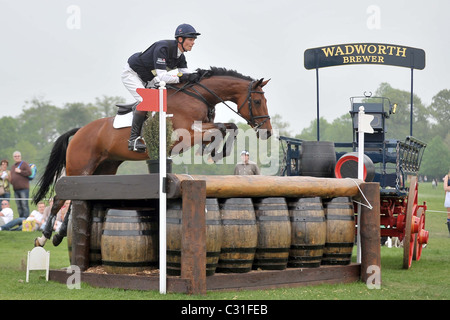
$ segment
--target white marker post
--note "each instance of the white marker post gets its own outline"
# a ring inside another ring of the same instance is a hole
[[[363,106],[359,106],[358,123],[358,141],[359,139],[358,146],[358,179],[364,180],[364,134],[368,133],[372,134],[374,131],[370,124],[374,117],[373,115],[366,115],[364,111],[365,110]],[[361,208],[361,204],[358,203],[358,217],[357,240],[357,263],[361,263],[361,248],[360,241],[361,239],[360,234]]]
[[[159,81],[159,89],[151,89],[139,88],[135,91],[143,98],[140,104],[136,108],[137,110],[151,112],[159,112],[159,134],[160,138],[159,145],[159,160],[160,158],[159,167],[160,171],[159,176],[159,204],[160,210],[159,217],[160,221],[159,225],[160,229],[159,246],[160,261],[159,265],[160,269],[160,293],[165,295],[166,291],[167,274],[166,271],[166,251],[167,247],[166,228],[166,218],[167,202],[166,193],[164,189],[164,183],[166,179],[166,164],[167,160],[166,153],[166,113],[167,109],[166,102],[166,90],[164,81]]]
[[[159,165],[159,205],[160,211],[159,215],[160,240],[159,238],[160,246],[159,252],[160,256],[160,294],[166,294],[167,273],[166,254],[167,245],[166,228],[166,206],[167,202],[166,193],[164,189],[164,182],[166,178],[166,126],[166,113],[164,110],[164,96],[166,88],[165,87],[166,83],[162,80],[159,84],[159,134],[160,138],[159,147],[160,152],[159,157],[160,160]]]

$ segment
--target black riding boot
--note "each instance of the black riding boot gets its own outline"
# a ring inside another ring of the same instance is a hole
[[[449,237],[450,235],[450,221],[447,221],[447,224],[449,232]]]
[[[141,132],[144,121],[145,121],[147,112],[145,111],[139,111],[135,110],[134,112],[131,130],[130,139],[128,140],[129,144],[128,145],[128,149],[134,151],[142,153],[146,151],[146,146],[143,142],[141,135]]]

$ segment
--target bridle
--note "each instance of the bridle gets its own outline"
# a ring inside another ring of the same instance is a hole
[[[247,120],[247,123],[252,126],[255,130],[256,131],[270,119],[270,115],[258,116],[254,116],[253,113],[253,101],[251,97],[252,93],[255,93],[264,94],[264,91],[257,91],[252,89],[255,82],[256,81],[253,81],[249,84],[247,97],[246,99],[239,108],[238,108],[236,113],[245,119],[240,112],[240,111],[244,106],[247,102],[249,112],[250,120]],[[264,119],[263,121],[259,122],[255,121],[258,119]]]
[[[251,96],[254,93],[264,94],[264,91],[259,91],[253,90],[253,86],[256,81],[250,81],[248,88],[247,96],[244,102],[238,107],[236,111],[231,107],[220,97],[213,91],[204,85],[200,83],[201,78],[198,82],[192,83],[188,83],[183,86],[179,88],[169,85],[166,86],[177,91],[172,94],[173,95],[178,92],[182,92],[188,95],[196,98],[206,104],[208,108],[214,110],[215,108],[215,104],[212,104],[198,92],[195,88],[196,85],[201,87],[230,109],[233,112],[238,115],[245,120],[256,131],[262,126],[270,119],[270,115],[258,116],[254,116],[253,111],[254,104],[253,100]],[[241,109],[247,104],[248,106],[249,115],[250,119],[248,121],[241,112]],[[194,92],[186,90],[188,89],[194,90]],[[258,122],[259,119],[263,119],[262,121]]]

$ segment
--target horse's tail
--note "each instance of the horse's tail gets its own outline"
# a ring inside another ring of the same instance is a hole
[[[62,172],[66,165],[66,153],[69,142],[69,138],[75,134],[80,128],[75,128],[60,136],[55,142],[50,155],[48,163],[45,169],[44,173],[41,177],[36,187],[40,188],[34,193],[33,198],[33,202],[36,204],[45,197],[50,190],[53,192],[54,185],[60,176]]]

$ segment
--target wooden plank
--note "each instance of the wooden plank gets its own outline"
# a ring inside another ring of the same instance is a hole
[[[206,190],[206,185],[205,181],[182,181],[182,211],[181,268],[181,277],[191,279],[189,294],[206,294],[206,229],[205,212]]]
[[[155,199],[159,198],[159,174],[144,174],[142,175],[104,175],[82,176],[67,176],[63,177],[56,183],[55,190],[58,197],[62,199],[81,200],[98,200],[102,199],[109,200],[122,199],[126,200],[133,199]]]
[[[345,283],[358,281],[360,277],[360,264],[352,264],[345,266],[322,266],[318,268],[291,268],[281,271],[252,271],[248,273],[240,274],[223,274],[217,273],[213,276],[207,278],[207,290],[237,290],[258,289],[302,286],[326,283],[334,284],[337,283]]]
[[[243,274],[216,274],[212,276],[206,277],[207,290],[214,291],[247,290],[255,290],[315,285],[325,283],[333,284],[342,283],[348,283],[358,281],[360,277],[360,264],[352,264],[345,266],[322,266],[318,268],[291,268],[280,271],[253,271]],[[131,275],[105,274],[81,272],[81,281],[89,284],[95,287],[110,288],[117,288],[133,290],[159,290],[159,276]],[[167,292],[190,293],[190,279],[186,279],[181,277],[167,277]],[[50,270],[49,275],[49,280],[59,282],[65,284],[72,274],[68,274],[64,268],[60,270]]]
[[[129,290],[159,290],[159,276],[130,275],[114,274],[104,274],[85,272],[81,272],[81,281],[95,287],[106,288],[119,288]],[[189,284],[189,280],[176,277],[171,277],[167,279],[167,292],[188,293]],[[50,270],[49,275],[49,280],[65,284],[69,277],[73,277],[73,273],[67,273],[65,269],[59,270]]]

